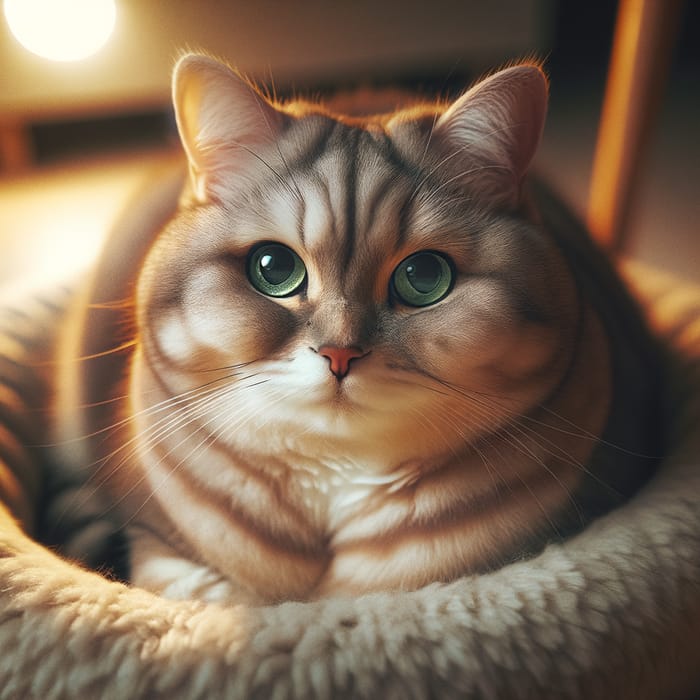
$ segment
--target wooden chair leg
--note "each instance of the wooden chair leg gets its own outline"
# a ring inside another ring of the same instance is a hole
[[[587,217],[589,226],[594,236],[613,254],[619,254],[629,247],[630,240],[628,221],[644,154],[647,149],[655,119],[658,112],[668,71],[682,7],[682,0],[620,0],[614,35],[613,45],[591,178]]]
[[[15,173],[25,171],[31,166],[33,159],[33,149],[27,125],[18,119],[17,121],[0,121],[0,173]]]

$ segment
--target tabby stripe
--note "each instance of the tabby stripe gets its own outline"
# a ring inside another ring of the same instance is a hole
[[[416,501],[416,484],[412,485],[384,497],[378,495],[359,512],[349,516],[338,524],[338,530],[352,530],[355,522],[362,529],[363,521],[379,515],[385,506],[398,502],[405,508],[406,516],[394,526],[380,532],[373,528],[368,540],[380,535],[393,537],[395,529],[409,536],[412,531],[425,531],[440,530],[456,520],[461,521],[480,517],[493,508],[496,501],[499,506],[506,500],[517,500],[524,497],[524,492],[559,481],[563,482],[567,474],[576,476],[578,465],[562,461],[556,456],[549,455],[549,462],[545,462],[536,439],[522,434],[517,438],[521,445],[511,444],[511,448],[516,454],[513,458],[513,464],[517,464],[518,456],[525,453],[530,463],[526,473],[520,464],[514,473],[508,461],[503,469],[494,468],[498,481],[492,482],[488,491],[472,495],[467,501],[460,495],[465,493],[464,479],[459,477],[464,467],[459,462],[424,477],[420,483],[421,502]],[[434,494],[440,494],[440,500],[443,504],[441,512],[436,512],[430,503]],[[347,541],[364,541],[364,536],[350,537]],[[451,500],[446,501],[444,495],[445,489],[450,489]],[[481,441],[489,445],[494,436],[490,436]],[[504,459],[503,454],[498,450],[499,458]],[[334,542],[345,542],[342,538]]]
[[[635,348],[636,352],[645,351],[653,357],[657,349],[650,341],[642,315],[638,313],[636,303],[619,278],[608,257],[591,238],[580,222],[553,192],[539,180],[530,180],[529,184],[535,193],[541,210],[547,213],[545,223],[547,233],[554,238],[580,288],[585,290],[587,297],[601,319],[607,331],[615,339],[614,346],[620,341]]]
[[[4,424],[17,438],[22,444],[29,445],[34,441],[34,431],[26,412],[26,405],[19,392],[4,381],[4,378],[0,377],[0,424]]]
[[[354,255],[355,233],[357,213],[357,155],[361,138],[368,145],[374,148],[378,154],[394,167],[398,168],[415,180],[423,175],[422,171],[403,160],[387,135],[371,134],[359,129],[351,129],[352,139],[344,138],[342,142],[347,169],[345,174],[346,200],[345,244],[344,257],[347,265]],[[334,135],[340,125],[333,122],[325,128],[309,150],[299,159],[290,163],[290,174],[298,170],[305,176],[310,176],[314,163],[322,157],[335,143]],[[382,185],[369,208],[368,226],[374,221],[379,205],[391,189],[396,177],[392,175]],[[337,221],[327,184],[321,177],[316,180],[321,187],[325,198],[326,209],[332,217],[334,237],[338,237]],[[403,206],[399,218],[397,249],[403,246],[407,237],[407,227],[408,213]],[[298,226],[299,238],[303,246],[305,239],[305,233],[302,226]],[[299,217],[303,223],[303,210]]]
[[[555,401],[555,397],[560,394],[572,379],[572,375],[580,360],[580,356],[582,343],[582,339],[590,313],[590,308],[583,301],[580,288],[576,285],[575,289],[577,297],[576,300],[577,313],[576,324],[573,339],[573,350],[566,368],[557,384],[553,387],[539,403],[539,406],[551,406]]]
[[[427,185],[430,190],[435,186],[435,179],[432,175],[432,171],[428,172],[423,168],[407,161],[400,155],[391,139],[387,137],[381,142],[380,152],[392,166],[407,175],[414,185],[411,193],[400,210],[399,220],[396,235],[395,252],[405,247],[413,214],[417,191]]]
[[[296,212],[296,228],[299,241],[302,247],[305,247],[305,227],[306,205],[306,199],[302,196],[298,198],[298,208]]]
[[[373,134],[374,138],[371,142],[379,154],[391,165],[393,170],[402,172],[412,181],[417,182],[425,176],[421,168],[414,165],[403,159],[388,136],[383,134]],[[408,236],[410,222],[412,217],[414,196],[410,195],[399,209],[399,216],[395,236],[394,251],[397,252],[405,247]]]
[[[9,319],[20,320],[25,322],[36,323],[36,319],[34,319],[25,311],[21,309],[14,307],[5,307],[0,310],[0,314],[1,314]],[[7,331],[7,329],[3,329],[3,333]]]
[[[394,252],[397,252],[404,248],[408,239],[408,235],[413,217],[413,211],[415,199],[410,196],[401,207],[399,211],[398,223],[395,234]]]
[[[350,133],[352,137],[347,147],[348,151],[345,160],[347,169],[345,175],[346,197],[344,230],[345,242],[343,249],[343,270],[348,271],[353,257],[356,237],[357,199],[357,172],[358,160],[357,156],[363,132],[359,130],[352,130]]]
[[[44,405],[48,391],[42,369],[48,366],[45,361],[50,352],[58,323],[65,312],[70,290],[58,287],[49,299],[39,295],[26,299],[23,308],[10,303],[0,309],[0,404],[0,488],[26,527],[33,527],[30,504],[37,498],[40,489],[39,456],[32,451],[39,441],[45,416],[34,411],[34,407]]]
[[[398,170],[408,175],[411,179],[416,180],[425,175],[424,170],[420,167],[404,159],[397,150],[391,139],[385,134],[371,133],[372,139],[370,143],[381,156],[391,165],[393,170]]]
[[[41,305],[51,314],[55,316],[59,316],[65,314],[66,306],[72,293],[68,288],[62,288],[60,291],[64,293],[65,298],[61,301],[58,302],[53,299],[51,299],[41,296],[34,297],[36,302]]]
[[[164,502],[171,504],[180,503],[171,515],[172,523],[178,522],[180,531],[187,529],[188,533],[182,545],[195,556],[189,559],[205,561],[208,569],[221,572],[233,579],[234,583],[248,590],[259,600],[279,601],[291,598],[305,599],[317,585],[330,563],[325,551],[315,558],[278,546],[260,537],[260,533],[233,519],[227,507],[221,511],[217,503],[210,500],[184,478],[177,475],[163,487],[168,492]],[[168,533],[170,526],[165,523],[154,523],[159,531],[165,534],[165,541],[171,541],[174,548],[179,549],[178,540],[172,541],[172,533]],[[168,475],[162,464],[156,462],[152,465],[155,478]]]
[[[519,506],[532,499],[539,515],[545,517],[534,495],[546,492],[546,487],[558,490],[562,488],[546,469],[535,475],[528,475],[529,479],[515,480],[500,485],[491,493],[480,497],[466,504],[462,509],[439,513],[422,523],[405,521],[389,530],[364,536],[335,539],[331,541],[331,549],[337,555],[361,551],[380,558],[425,538],[431,539],[440,534],[469,529],[471,527],[484,527],[486,522],[501,522],[505,508],[509,505]],[[561,481],[563,474],[561,469],[556,475]],[[549,512],[548,506],[544,504],[544,510]]]
[[[143,354],[160,387],[167,395],[169,399],[176,395],[180,394],[170,387],[159,372],[157,368],[162,367],[168,368],[179,374],[187,374],[187,369],[182,367],[177,359],[171,357],[163,350],[158,333],[150,333],[148,336],[148,342],[144,342],[143,338],[135,343],[133,347],[132,352],[138,347]],[[146,327],[155,328],[155,322],[154,318],[158,315],[151,309],[146,322]],[[205,386],[209,386],[218,380],[210,380]],[[220,378],[223,381],[225,377]]]
[[[15,330],[10,330],[5,328],[0,331],[4,339],[9,339],[15,342],[23,351],[28,352],[35,350],[40,343],[43,343],[44,339],[35,337],[29,337]]]
[[[145,362],[161,390],[165,396],[165,400],[175,399],[180,396],[180,393],[170,386],[159,369],[164,365],[179,373],[187,373],[187,369],[183,370],[176,360],[169,358],[167,354],[162,350],[157,334],[149,334],[148,338],[148,342],[142,342],[138,343],[138,347],[143,354]],[[211,385],[218,380],[213,380],[206,383],[206,387]],[[221,377],[222,382],[228,377]],[[154,323],[150,319],[149,324]]]
[[[321,187],[321,191],[324,197],[326,210],[331,215],[331,234],[334,240],[337,240],[338,236],[338,225],[335,211],[332,205],[330,190],[326,181],[322,178],[318,178],[318,183]]]
[[[182,371],[176,363],[165,356],[161,352],[156,339],[152,338],[148,344],[141,343],[140,347],[147,365],[152,376],[162,393],[161,401],[177,401],[182,394],[169,385],[158,366],[161,361],[178,372]],[[210,444],[217,444],[217,450],[219,441],[215,434],[211,432],[198,416],[187,417],[187,426],[197,425],[197,432],[204,433],[207,438],[213,438]],[[212,380],[196,389],[200,389],[213,386],[214,382],[231,380],[231,373],[218,379]],[[226,454],[230,454],[230,448],[227,446],[220,449]],[[151,342],[155,347],[155,352],[150,348]],[[179,406],[178,413],[184,408]],[[198,395],[194,395],[193,400],[197,399]],[[209,398],[213,398],[213,394],[209,394]],[[149,439],[147,434],[144,438]]]
[[[238,503],[239,508],[235,508],[233,500],[225,494],[209,489],[199,482],[188,480],[181,474],[176,474],[177,478],[188,483],[189,489],[193,488],[198,492],[199,496],[211,504],[238,529],[244,531],[255,538],[259,545],[270,551],[278,552],[282,551],[286,554],[302,560],[309,559],[316,561],[320,558],[327,558],[328,554],[323,541],[318,538],[301,538],[288,531],[272,532],[266,528],[266,523],[258,521],[261,514],[264,518],[267,513],[259,514],[257,519],[245,508],[244,504]],[[275,497],[274,492],[270,491],[271,501],[270,507],[281,510],[279,499]]]
[[[532,297],[525,285],[515,285],[507,272],[492,271],[478,273],[478,279],[493,280],[499,283],[506,292],[512,305],[520,317],[530,323],[541,325],[552,325],[558,321],[553,315],[547,313],[533,301]],[[579,292],[578,287],[575,292]]]
[[[336,130],[340,126],[337,122],[330,120],[326,120],[324,127],[309,147],[295,160],[290,161],[289,166],[290,175],[298,171],[302,174],[306,174],[321,157],[325,152]]]
[[[230,446],[221,443],[216,434],[211,432],[206,425],[202,423],[196,418],[190,418],[187,427],[179,430],[187,430],[188,437],[199,436],[200,441],[205,440],[208,449],[214,450],[217,454],[221,455],[247,479],[255,482],[266,491],[276,510],[284,514],[287,520],[295,524],[302,535],[308,520],[302,512],[277,494],[274,485],[264,471],[254,467],[237,453],[233,452]],[[153,444],[146,446],[148,450],[157,454],[166,465],[178,458],[164,446],[165,436]],[[225,500],[229,512],[233,503],[234,493],[228,496],[221,494],[217,498]],[[200,488],[209,491],[209,487],[199,481]],[[190,474],[189,478],[196,480],[196,474]],[[294,534],[290,536],[293,542],[298,535]],[[147,434],[144,439],[148,444],[149,438]],[[178,470],[173,469],[173,474]],[[238,504],[244,508],[244,504]],[[197,426],[194,430],[190,428]],[[280,538],[275,535],[276,540]]]
[[[15,518],[21,522],[25,530],[31,533],[34,529],[35,525],[35,521],[31,507],[28,503],[28,499],[17,478],[18,468],[13,465],[6,465],[0,457],[0,502],[8,508]],[[0,554],[0,558],[7,556],[6,551]]]
[[[231,462],[237,471],[243,473],[247,479],[255,481],[265,490],[270,501],[277,512],[282,514],[287,522],[287,529],[282,535],[289,538],[289,542],[298,544],[304,552],[307,548],[299,542],[298,538],[303,536],[308,527],[308,518],[304,512],[297,508],[284,496],[280,495],[276,483],[259,468],[254,467],[237,452],[233,452],[229,446],[223,445],[213,435],[214,439],[208,446]],[[233,494],[227,495],[220,493],[220,497],[230,511],[233,501]],[[280,541],[280,533],[271,533],[275,540]],[[292,523],[296,526],[297,532],[290,532],[289,529]],[[199,481],[201,488],[211,491],[207,485]],[[245,504],[237,501],[241,509],[245,510]],[[318,545],[314,544],[310,551]],[[284,546],[294,546],[292,543]],[[291,479],[295,478],[290,474]]]
[[[325,541],[305,542],[298,536],[287,531],[273,532],[264,529],[264,525],[256,521],[246,509],[244,504],[235,502],[232,494],[226,494],[213,490],[195,478],[176,469],[168,471],[170,477],[180,482],[183,488],[200,500],[211,506],[238,531],[243,531],[254,538],[259,546],[273,553],[283,552],[296,559],[318,561],[319,557],[326,557]],[[151,449],[158,457],[158,463],[167,470],[169,455],[158,445]],[[273,490],[268,488],[271,508],[282,509],[285,505],[275,495]],[[263,508],[263,518],[267,510]]]
[[[0,381],[8,386],[20,395],[26,395],[30,396],[41,395],[41,388],[39,379],[30,369],[19,362],[13,359],[4,353],[0,352]]]
[[[392,173],[383,180],[381,184],[375,187],[372,199],[364,208],[366,212],[366,217],[363,226],[364,231],[371,232],[379,212],[381,206],[387,198],[389,194],[396,188],[397,182],[395,175]]]
[[[26,494],[33,497],[37,496],[39,489],[38,473],[35,473],[36,467],[34,460],[27,450],[26,445],[22,444],[8,427],[0,423],[0,465],[5,464],[10,466],[15,477],[22,485]]]
[[[574,291],[576,296],[575,303],[577,312],[571,346],[574,350],[570,354],[567,364],[558,380],[538,402],[538,405],[550,405],[556,397],[571,380],[573,371],[580,359],[581,338],[583,334],[590,309],[584,304],[579,287],[575,284]],[[562,344],[554,354],[542,360],[540,364],[532,367],[529,372],[518,378],[509,377],[514,389],[523,387],[533,383],[538,384],[543,382],[551,372],[552,367],[563,353],[569,349]],[[536,314],[534,318],[529,316],[526,320],[531,323],[538,323],[546,325],[554,321],[541,314]],[[488,365],[494,373],[498,373],[498,364],[491,363]],[[499,280],[500,275],[493,276]],[[533,405],[532,410],[538,407]],[[510,287],[504,286],[510,291]]]

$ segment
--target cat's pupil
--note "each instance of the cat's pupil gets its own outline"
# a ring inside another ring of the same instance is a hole
[[[448,259],[443,254],[431,251],[422,251],[406,258],[395,270],[392,277],[392,288],[394,293],[399,301],[409,306],[422,307],[431,305],[443,299],[450,291],[453,280],[453,272]]]
[[[410,283],[416,291],[425,294],[434,290],[440,281],[442,270],[440,263],[434,256],[422,255],[415,258],[406,268],[406,274]]]
[[[295,261],[291,253],[287,250],[280,247],[273,252],[269,252],[262,255],[259,263],[262,276],[269,283],[273,285],[278,285],[288,280],[295,268]]]
[[[247,271],[248,277],[253,287],[267,296],[276,297],[284,297],[296,293],[302,289],[306,276],[306,270],[303,262],[295,252],[282,244],[274,243],[266,243],[253,249],[247,259]]]

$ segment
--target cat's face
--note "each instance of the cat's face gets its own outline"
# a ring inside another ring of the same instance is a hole
[[[201,58],[180,65],[176,86],[177,117],[192,171],[191,188],[180,211],[153,247],[139,281],[138,300],[141,352],[136,356],[137,372],[149,378],[139,406],[182,394],[201,430],[232,446],[288,458],[340,461],[377,472],[388,472],[413,459],[431,464],[470,447],[479,436],[543,400],[558,384],[570,360],[576,321],[575,289],[561,258],[543,232],[517,215],[520,181],[538,140],[544,108],[542,76],[533,68],[511,69],[447,109],[421,109],[359,124],[341,121],[301,105],[279,112],[226,69]]]

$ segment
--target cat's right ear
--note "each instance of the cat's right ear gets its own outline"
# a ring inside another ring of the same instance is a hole
[[[203,202],[223,199],[239,177],[245,177],[246,168],[259,158],[259,152],[274,142],[283,126],[285,116],[277,110],[247,81],[228,67],[207,56],[188,53],[176,63],[173,75],[173,101],[178,131],[189,162],[192,194],[197,201]]]

